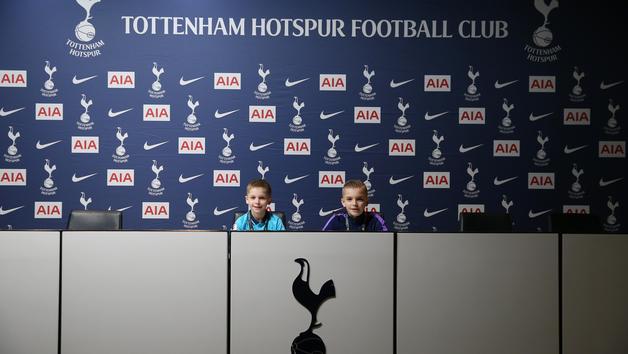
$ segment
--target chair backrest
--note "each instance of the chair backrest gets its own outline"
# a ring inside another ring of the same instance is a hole
[[[284,226],[285,227],[287,227],[286,220],[286,216],[284,212],[282,211],[272,211],[271,213],[274,215],[278,216],[281,219]],[[247,211],[237,211],[235,212],[234,213],[234,218],[232,224],[233,225],[235,225],[235,221],[241,216],[249,212]]]
[[[465,232],[512,232],[512,221],[509,214],[472,213],[460,213],[460,231]]]
[[[550,232],[565,233],[602,233],[602,225],[599,216],[592,214],[562,214],[557,213],[549,215],[549,228]]]
[[[122,212],[118,211],[98,210],[72,210],[69,216],[67,230],[122,230]]]

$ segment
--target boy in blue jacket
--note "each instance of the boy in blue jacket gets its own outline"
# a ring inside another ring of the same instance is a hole
[[[383,219],[379,214],[372,212],[366,212],[365,209],[368,203],[368,194],[367,189],[363,182],[359,180],[348,180],[343,187],[341,202],[345,210],[342,212],[334,214],[327,222],[323,228],[323,231],[388,231]]]
[[[270,184],[264,180],[259,179],[251,181],[247,185],[247,193],[245,197],[246,204],[249,206],[249,211],[245,214],[239,217],[235,222],[233,229],[239,231],[281,231],[286,230],[280,217],[266,210],[272,199],[272,190]]]

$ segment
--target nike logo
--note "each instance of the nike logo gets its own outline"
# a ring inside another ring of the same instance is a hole
[[[228,112],[220,113],[218,109],[217,109],[214,114],[215,118],[219,119],[227,116],[237,112],[239,111],[239,109],[233,110]]]
[[[426,121],[427,119],[428,121],[444,115],[448,113],[447,110],[446,112],[438,113],[439,114],[430,115],[429,112],[426,112],[424,117]]]
[[[295,81],[290,82],[289,78],[286,78],[285,82],[285,86],[287,87],[291,87],[297,85],[310,79],[311,78],[307,78]]]
[[[202,79],[205,77],[203,76],[188,80],[184,80],[183,76],[182,78],[181,76],[179,83],[181,86],[185,86],[192,83]]]
[[[390,82],[390,87],[392,88],[396,88],[406,84],[413,81],[415,79],[411,79],[409,80],[408,80],[396,83],[392,79]]]
[[[144,145],[144,150],[150,150],[162,145],[168,143],[168,141],[161,142],[156,144],[148,144],[147,140]]]
[[[400,183],[413,177],[415,176],[410,176],[399,179],[394,179],[392,175],[389,180],[389,184],[392,185],[394,185]]]
[[[548,213],[552,211],[552,209],[547,209],[549,210],[546,210],[538,212],[534,212],[531,210],[530,209],[528,215],[529,217],[530,218],[535,218],[544,214]]]
[[[108,112],[108,116],[111,118],[113,118],[130,111],[134,109],[132,108],[131,108],[124,110],[116,112],[112,111],[111,107]]]
[[[586,148],[589,145],[584,145],[577,147],[573,148],[569,148],[566,144],[564,148],[564,153],[566,154],[570,154],[579,150]]]
[[[25,206],[22,206],[10,209],[4,210],[2,206],[0,206],[0,215],[5,215],[20,209],[24,207]]]
[[[424,217],[428,218],[438,214],[447,210],[447,208],[442,209],[430,212],[429,212],[427,208],[426,208],[423,213]]]
[[[237,209],[237,207],[235,207],[223,210],[219,210],[216,206],[213,211],[213,213],[215,216],[219,216],[226,213],[231,211]]]
[[[519,80],[514,80],[509,82],[501,83],[500,84],[498,80],[496,80],[494,86],[496,89],[500,89],[515,83]]]
[[[81,177],[77,177],[76,174],[73,174],[72,178],[72,182],[77,183],[94,176],[98,173],[94,173],[92,174],[86,175]]]
[[[40,150],[48,147],[58,143],[62,141],[63,140],[59,140],[44,144],[41,144],[39,140],[38,140],[36,144],[36,148]]]
[[[377,143],[361,147],[356,143],[355,148],[354,147],[355,152],[361,152],[371,148],[375,146],[379,145],[379,143]]]
[[[124,207],[122,208],[116,209],[116,211],[120,211],[121,212],[131,208],[133,206],[126,206],[128,207]],[[111,210],[111,206],[109,206],[108,210]]]
[[[603,178],[600,179],[599,184],[600,187],[604,187],[619,181],[623,180],[625,178],[621,177],[623,178],[617,178],[612,180],[606,181],[605,182]]]
[[[465,153],[472,150],[477,148],[483,146],[483,144],[480,144],[468,147],[465,147],[461,144],[459,148],[459,152],[461,153]]]
[[[292,178],[292,179],[288,177],[288,175],[285,176],[284,180],[285,184],[290,184],[305,178],[309,176],[309,173],[308,175],[300,176],[301,177]]]
[[[321,111],[320,115],[320,119],[323,120],[325,120],[335,116],[344,112],[345,111],[340,111],[328,114],[325,114],[324,111]]]
[[[178,179],[179,183],[185,183],[192,180],[197,178],[201,176],[203,176],[203,174],[199,174],[194,176],[188,177],[183,177],[183,175],[181,174]]]
[[[77,79],[76,75],[75,75],[72,80],[72,83],[76,85],[80,84],[87,81],[97,77],[97,75],[86,77],[81,79]]]
[[[531,121],[536,121],[545,117],[549,116],[554,113],[552,112],[549,113],[536,116],[532,113],[530,114],[529,119]]]
[[[600,89],[605,90],[618,85],[622,84],[625,81],[620,81],[608,84],[605,84],[605,83],[603,80],[600,85]]]
[[[493,184],[497,186],[507,183],[514,180],[518,178],[518,176],[514,176],[516,177],[507,178],[502,180],[499,180],[496,176],[494,179]]]
[[[252,142],[249,147],[250,151],[256,151],[271,145],[275,143],[273,142],[272,142],[256,146]]]
[[[319,211],[319,216],[324,217],[329,215],[342,209],[344,209],[341,207],[336,209],[328,211],[325,211],[321,208]]]
[[[0,117],[5,117],[22,110],[26,108],[24,107],[8,111],[4,111],[4,107],[3,107],[1,108],[0,109]]]

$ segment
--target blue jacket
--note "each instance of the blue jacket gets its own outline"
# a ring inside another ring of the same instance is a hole
[[[281,218],[271,213],[266,214],[268,217],[263,220],[259,221],[252,217],[250,211],[237,219],[234,225],[234,230],[241,231],[251,231],[251,224],[253,226],[252,231],[262,231],[266,230],[275,231],[284,231],[285,229]]]
[[[383,219],[379,214],[372,212],[365,212],[356,218],[351,217],[346,212],[335,214],[329,219],[323,228],[323,231],[388,231],[388,230]]]

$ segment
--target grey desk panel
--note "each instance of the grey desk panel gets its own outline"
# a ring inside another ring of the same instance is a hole
[[[563,343],[564,354],[609,354],[628,353],[628,235],[563,235]]]
[[[558,236],[551,234],[398,234],[398,273],[397,312],[398,354],[428,353],[433,354],[556,354],[558,350]]]
[[[21,354],[57,354],[58,327],[59,277],[59,231],[1,231],[0,236],[0,353]]]
[[[227,291],[227,234],[223,232],[81,232],[63,232],[62,305],[62,354],[104,354],[149,353],[154,354],[191,353],[226,353]]]
[[[337,296],[321,304],[317,319],[323,326],[313,331],[324,341],[328,353],[363,354],[376,354],[391,353],[393,346],[393,237],[391,233],[371,234],[349,233],[276,233],[269,234],[233,232],[231,248],[232,253],[231,332],[231,354],[263,354],[290,353],[292,342],[299,334],[307,329],[310,323],[310,314],[295,298],[292,291],[293,280],[298,277],[301,267],[293,261],[297,258],[306,258],[310,265],[309,286],[316,295],[327,280],[333,280]]]

